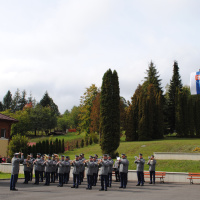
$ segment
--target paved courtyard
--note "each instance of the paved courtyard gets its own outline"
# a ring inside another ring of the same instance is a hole
[[[13,200],[11,199],[20,200],[30,200],[32,199],[37,200],[41,199],[56,200],[64,199],[73,200],[80,200],[78,199],[87,200],[103,200],[107,199],[112,200],[133,200],[131,199],[140,200],[155,200],[159,199],[166,200],[194,200],[199,199],[200,189],[200,184],[196,184],[190,185],[188,181],[188,183],[166,183],[162,184],[158,183],[154,185],[150,185],[147,183],[143,186],[136,186],[136,182],[129,181],[126,189],[119,189],[119,183],[113,182],[112,188],[108,188],[108,191],[99,191],[100,187],[100,183],[98,182],[97,186],[92,188],[94,190],[86,190],[86,178],[81,186],[77,189],[71,188],[72,184],[72,180],[70,180],[69,184],[65,185],[62,187],[57,187],[57,183],[51,184],[50,186],[46,186],[42,183],[39,185],[34,185],[30,182],[27,186],[23,184],[24,179],[19,179],[16,188],[20,191],[9,191],[9,180],[0,180],[0,199],[5,200]]]

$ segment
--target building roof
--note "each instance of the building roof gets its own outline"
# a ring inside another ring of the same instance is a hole
[[[15,119],[6,115],[0,113],[0,120],[2,120],[9,121],[15,123],[19,121]]]

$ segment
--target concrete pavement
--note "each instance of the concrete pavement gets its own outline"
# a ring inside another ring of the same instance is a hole
[[[59,200],[63,199],[74,200],[103,200],[107,199],[112,200],[133,200],[131,199],[140,200],[155,200],[159,199],[166,200],[195,200],[199,198],[200,184],[195,184],[191,185],[188,183],[163,183],[165,184],[158,183],[154,185],[150,185],[147,183],[143,186],[136,186],[136,181],[129,181],[126,189],[119,189],[119,183],[113,181],[112,188],[108,188],[108,191],[99,191],[100,187],[100,183],[98,182],[96,187],[91,190],[86,190],[86,178],[80,187],[76,189],[71,188],[72,184],[72,180],[70,180],[69,184],[65,185],[62,187],[57,187],[58,183],[54,183],[49,186],[44,186],[44,183],[40,183],[40,185],[35,185],[31,182],[27,185],[23,184],[24,179],[19,179],[16,185],[17,191],[10,191],[9,186],[9,180],[0,180],[0,199],[5,200],[13,200],[11,199],[20,200],[41,200],[45,199],[52,200]]]

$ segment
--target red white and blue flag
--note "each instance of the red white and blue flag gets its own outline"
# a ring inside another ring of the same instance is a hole
[[[190,90],[192,95],[199,94],[200,94],[200,71],[196,72],[192,72],[190,76]]]

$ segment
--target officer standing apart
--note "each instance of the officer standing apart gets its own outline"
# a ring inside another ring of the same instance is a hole
[[[112,159],[110,155],[108,157],[109,164],[108,169],[108,185],[107,183],[108,187],[111,187],[112,181],[112,174],[114,161]]]
[[[20,162],[24,160],[24,158],[23,153],[19,152],[20,153],[15,153],[13,158],[12,159],[12,169],[11,173],[10,186],[10,190],[14,191],[18,191],[17,190],[15,187],[18,177],[19,170],[19,166]],[[21,154],[21,159],[17,157]]]
[[[66,165],[66,163],[64,159],[64,155],[61,156],[61,161],[58,161],[57,163],[58,169],[59,181],[59,185],[56,187],[63,187],[64,172]]]
[[[91,156],[88,158],[91,160],[87,161],[83,161],[85,162],[85,166],[87,167],[86,176],[87,174],[87,181],[88,185],[86,189],[87,189],[91,190],[92,188],[93,182],[93,178],[94,166],[93,157]]]
[[[139,158],[136,158],[135,162],[137,166],[137,172],[138,182],[136,186],[140,186],[139,185],[143,186],[144,184],[144,168],[145,160],[143,158],[141,152],[139,155]]]
[[[127,159],[125,154],[121,154],[122,157],[119,161],[119,170],[121,183],[119,188],[124,188],[125,190],[127,183],[127,177],[129,162]]]
[[[105,191],[107,191],[107,187],[108,173],[108,169],[109,163],[107,159],[107,154],[104,154],[103,159],[104,160],[99,160],[99,166],[102,168],[100,168],[101,184],[101,189],[98,191],[103,191],[105,188]]]
[[[153,184],[151,183],[155,184],[155,169],[156,161],[153,154],[152,156],[151,154],[151,157],[147,163],[149,165],[150,179],[150,183],[148,184]],[[152,180],[152,176],[153,178],[153,183]]]
[[[75,156],[76,160],[74,161],[72,161],[72,166],[74,167],[73,172],[73,186],[70,188],[78,188],[79,183],[80,179],[79,181],[80,177],[80,170],[82,166],[82,162],[79,161],[79,156],[77,155]]]

